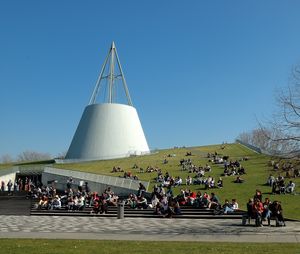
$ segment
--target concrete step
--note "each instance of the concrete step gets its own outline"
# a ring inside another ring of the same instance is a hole
[[[25,197],[27,196],[27,192],[23,191],[10,192],[12,193],[10,194],[7,192],[9,191],[3,191],[5,192],[0,191],[0,200],[3,197]]]
[[[113,213],[101,214],[81,213],[77,212],[63,213],[43,212],[35,212],[30,214],[33,216],[71,216],[92,217],[117,217],[117,214]],[[171,216],[174,218],[183,219],[237,219],[241,220],[242,217],[238,215],[215,215],[217,216],[211,215],[188,215],[182,214],[180,215],[175,215]],[[164,217],[162,215],[148,214],[125,214],[124,217],[127,218],[160,218]]]
[[[23,197],[18,197],[14,196],[14,197],[9,196],[7,197],[1,197],[0,200],[0,215],[30,215],[31,209],[31,201]]]

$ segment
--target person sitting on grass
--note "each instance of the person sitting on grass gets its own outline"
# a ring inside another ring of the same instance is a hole
[[[259,199],[261,203],[262,201],[262,192],[259,190],[257,188],[255,194],[253,198],[255,201],[255,199]]]
[[[268,178],[266,184],[271,187],[272,187],[276,180],[274,176],[271,174],[270,174]]]
[[[235,183],[243,183],[244,182],[244,178],[243,180],[240,176],[237,176],[234,182]]]
[[[186,185],[191,185],[192,183],[192,179],[188,174],[188,177],[186,179]]]
[[[238,174],[241,175],[246,174],[245,168],[242,166],[240,166],[238,170]]]
[[[221,177],[220,177],[217,183],[217,187],[219,188],[223,188],[223,181]]]
[[[182,184],[182,178],[179,176],[178,175],[175,179],[174,183],[174,187],[179,186]]]
[[[286,187],[286,191],[287,193],[291,193],[292,194],[294,192],[295,188],[295,183],[291,180]]]

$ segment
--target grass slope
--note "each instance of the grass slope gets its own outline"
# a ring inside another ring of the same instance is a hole
[[[145,169],[149,166],[160,167],[164,175],[168,171],[171,176],[181,176],[184,181],[188,175],[195,176],[185,171],[181,171],[179,164],[180,159],[185,158],[191,158],[193,163],[197,166],[208,164],[212,167],[212,172],[206,174],[206,176],[210,175],[217,180],[223,172],[222,166],[209,163],[206,157],[208,152],[212,153],[216,152],[219,154],[230,156],[230,160],[239,160],[246,156],[250,158],[248,161],[241,161],[242,165],[245,167],[247,174],[242,176],[246,181],[242,184],[233,183],[235,176],[226,177],[222,177],[224,182],[224,188],[209,190],[209,192],[215,192],[223,203],[225,199],[237,198],[241,209],[245,209],[247,200],[254,195],[256,189],[260,189],[263,193],[263,197],[270,197],[271,200],[281,200],[283,207],[285,216],[292,219],[300,219],[300,195],[271,195],[271,188],[265,185],[266,180],[270,173],[277,176],[279,172],[275,172],[268,164],[270,157],[265,155],[259,154],[239,144],[228,144],[223,150],[219,145],[161,150],[154,154],[143,156],[120,159],[101,161],[73,164],[57,164],[56,167],[100,174],[116,176],[122,176],[123,173],[111,173],[113,166],[119,166],[125,171],[131,171],[133,175],[137,175],[140,180],[150,181],[151,184],[149,190],[151,191],[155,183],[154,179],[158,173],[139,173],[139,169],[132,169],[134,163]],[[187,187],[192,190],[204,192],[204,186],[194,185]],[[184,184],[183,186],[174,188],[173,190],[175,194],[179,193],[180,188],[187,188]],[[299,189],[300,179],[293,179],[296,183],[296,189]],[[193,156],[187,157],[185,156],[188,151],[192,152]],[[166,157],[168,161],[167,165],[162,163]],[[167,157],[168,154],[174,154],[174,157]]]
[[[8,163],[4,164],[0,164],[0,170],[5,169],[7,169],[13,166],[13,164],[11,163]]]

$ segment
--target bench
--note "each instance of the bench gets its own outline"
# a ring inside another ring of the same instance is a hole
[[[244,227],[247,223],[248,220],[248,225],[250,225],[252,224],[251,221],[254,220],[254,224],[257,226],[258,226],[264,223],[260,222],[260,218],[258,217],[256,218],[252,216],[248,216],[250,215],[248,213],[244,213],[242,217],[242,224]],[[267,218],[267,225],[270,226],[271,226],[271,221],[275,221],[275,225],[276,227],[285,226],[285,223],[278,220],[278,217],[274,216],[272,216]]]

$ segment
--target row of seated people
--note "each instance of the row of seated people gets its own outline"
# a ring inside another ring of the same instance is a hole
[[[162,186],[155,186],[152,195],[152,199],[151,201],[152,207],[155,207],[156,203],[161,200],[165,197],[170,198],[175,198],[179,205],[190,206],[196,208],[200,208],[217,209],[221,213],[226,213],[235,211],[239,209],[236,199],[232,199],[231,204],[227,199],[223,205],[222,205],[219,199],[215,193],[211,193],[210,196],[206,191],[202,194],[199,190],[197,193],[188,189],[181,189],[179,194],[174,197],[173,195],[172,188],[168,187],[166,191]]]
[[[211,168],[207,163],[205,167],[199,166],[197,166],[193,164],[191,159],[190,158],[188,159],[181,159],[179,162],[179,166],[180,166],[182,171],[184,171],[188,170],[190,174],[191,173],[198,173],[198,172],[203,170],[203,172],[210,172],[211,170]],[[164,160],[164,164],[168,163],[168,161]]]
[[[164,176],[161,171],[160,171],[155,179],[157,183],[162,183],[162,185],[166,187],[170,185],[171,186],[175,186],[182,185],[183,183],[182,177],[178,176],[174,178],[175,177],[171,176],[167,171]],[[186,180],[186,184],[189,185],[192,180],[189,175],[188,178]]]
[[[65,192],[60,195],[51,187],[36,188],[38,189],[34,195],[37,200],[36,207],[38,209],[47,209],[52,210],[61,209],[65,209],[69,211],[83,210],[86,207],[93,207],[98,201],[102,201],[108,205],[112,205],[116,206],[118,201],[118,196],[113,193],[109,187],[100,195],[95,192],[93,193],[84,191],[80,191],[79,189],[75,191],[71,188],[66,190]]]
[[[137,175],[133,175],[131,171],[126,171],[128,172],[124,172],[123,177],[127,179],[139,180]]]
[[[192,165],[190,166],[188,170],[189,173],[195,173],[195,174],[200,176],[204,176],[206,172],[211,172],[212,170],[210,165],[206,164],[203,168],[203,166],[196,167],[198,166]]]
[[[207,155],[207,158],[209,158],[209,162],[211,162],[217,164],[221,164],[228,161],[229,157],[229,156],[226,155],[224,156],[221,155],[216,152],[212,153],[208,153]]]
[[[199,191],[197,194],[188,190],[183,191],[178,195],[174,197],[173,194],[168,191],[164,193],[163,188],[154,188],[150,204],[142,192],[140,196],[132,193],[124,201],[125,206],[132,209],[146,209],[148,208],[153,209],[153,213],[162,217],[170,218],[174,215],[180,215],[181,211],[180,207],[183,205],[188,205],[194,207],[212,209],[218,209],[218,213],[222,213],[226,214],[238,210],[238,204],[234,198],[230,203],[227,199],[224,204],[225,205],[221,205],[217,196],[212,192],[210,196],[207,192],[202,195]],[[99,201],[95,201],[93,208],[93,213],[98,213],[107,212],[107,201],[106,203],[101,197]]]
[[[295,177],[293,178],[300,177],[300,169],[294,166],[293,163],[289,162],[286,162],[281,165],[279,162],[276,162],[272,160],[272,161],[269,162],[269,166],[272,166],[273,168],[273,170],[277,171],[281,170],[285,172],[290,177]]]
[[[242,166],[238,167],[234,167],[230,168],[228,167],[224,167],[224,171],[222,175],[225,176],[243,175],[246,174],[246,171],[244,167]]]
[[[124,172],[124,171],[121,167],[117,166],[118,167],[114,166],[111,172],[112,173],[120,172]]]
[[[224,162],[224,168],[227,169],[237,168],[241,167],[241,163],[237,160],[233,161],[232,160]]]
[[[64,196],[56,195],[54,197],[50,196],[44,195],[39,198],[37,205],[37,208],[40,209],[55,210],[60,209],[64,207],[70,211],[78,210],[82,210],[85,204],[85,197],[82,195],[74,195],[70,196],[62,195]]]
[[[247,161],[249,160],[249,156],[248,158],[247,156],[242,158],[238,160],[232,161],[233,160],[228,161],[229,157],[230,156],[225,156],[221,157],[218,155],[214,156],[213,155],[213,159],[210,159],[209,162],[212,162],[216,164],[220,164],[224,163],[225,166],[230,168],[231,167],[239,167],[240,163],[239,161]]]
[[[138,166],[137,164],[134,164],[132,168],[135,169],[139,169],[138,172],[139,173],[146,173],[159,172],[157,173],[161,172],[161,169],[158,167],[156,167],[148,165],[145,170],[144,168]]]
[[[217,182],[214,177],[209,176],[208,178],[202,177],[197,177],[194,179],[193,179],[192,183],[198,185],[204,185],[205,187],[205,189],[219,188],[223,188],[223,179],[220,177]],[[186,179],[189,180],[190,182],[190,179]]]
[[[291,193],[291,194],[295,192],[296,184],[291,180],[286,184],[285,182],[285,178],[279,174],[278,177],[275,178],[272,174],[270,174],[266,182],[266,184],[272,187],[272,194],[282,194]]]
[[[181,166],[185,165],[188,166],[192,165],[192,160],[190,158],[186,159],[182,158],[184,159],[182,159],[179,161],[179,165]]]
[[[221,177],[220,177],[217,182],[213,177],[209,176],[207,178],[202,175],[196,175],[193,179],[189,174],[185,180],[185,185],[204,185],[206,189],[215,188],[222,188],[223,186],[223,181]],[[170,176],[168,172],[164,176],[161,174],[158,175],[155,182],[163,184],[161,185],[165,187],[171,186],[175,186],[173,187],[184,185],[183,180],[180,176],[174,177]]]
[[[273,202],[267,197],[266,197],[263,202],[263,197],[261,192],[260,190],[256,190],[254,197],[249,199],[249,200],[247,204],[247,217],[255,219],[255,225],[258,226],[263,226],[263,221],[268,221],[268,225],[270,225],[270,220],[273,216],[276,220],[276,226],[285,226],[285,223],[283,215],[283,210],[280,201],[273,201]],[[245,222],[242,223],[245,224]]]
[[[138,169],[138,173],[149,173],[156,172],[160,173],[161,171],[162,170],[158,167],[149,165],[145,169],[141,167],[140,167],[135,163],[132,167],[132,169]],[[124,177],[133,177],[131,171],[126,172],[125,171],[120,167],[116,167],[114,166],[111,172],[112,173],[121,172],[125,172],[124,174]],[[165,164],[169,163],[168,162],[166,159],[162,162]],[[128,174],[131,174],[131,176],[128,176]],[[126,176],[125,174],[126,173]]]

